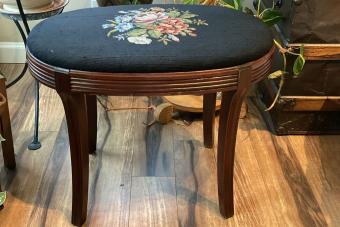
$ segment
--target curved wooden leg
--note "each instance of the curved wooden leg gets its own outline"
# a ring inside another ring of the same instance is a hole
[[[88,121],[86,111],[86,95],[78,93],[76,94],[70,93],[59,93],[63,103],[67,120],[69,139],[71,156],[72,172],[72,225],[81,226],[85,222],[87,213],[88,189],[89,167],[88,130]]]
[[[88,129],[89,136],[88,140],[89,144],[89,153],[91,154],[95,153],[96,149],[97,139],[97,99],[95,95],[86,95],[86,103],[87,111],[88,125],[89,131]]]
[[[214,145],[214,137],[215,121],[216,101],[216,93],[211,93],[213,94],[205,94],[203,97],[203,126],[204,146],[207,148],[212,148]]]
[[[242,103],[250,84],[251,78],[250,69],[240,71],[238,90],[236,91],[223,92],[221,106],[219,123],[217,159],[218,183],[219,206],[221,215],[227,218],[232,217],[234,213],[233,190],[233,175],[234,159],[236,139],[239,117]]]

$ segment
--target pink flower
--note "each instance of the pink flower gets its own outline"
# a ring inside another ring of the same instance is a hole
[[[165,33],[175,35],[179,34],[180,32],[189,28],[189,25],[184,23],[182,19],[177,19],[179,18],[173,19],[172,17],[161,22],[156,28],[156,30],[160,31],[161,33]]]
[[[168,17],[165,13],[161,12],[144,12],[139,14],[138,14],[134,16],[134,21],[135,23],[139,23],[150,24],[155,22],[158,21],[167,19]]]

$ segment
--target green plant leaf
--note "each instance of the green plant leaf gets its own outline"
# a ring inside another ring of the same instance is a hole
[[[6,197],[6,192],[0,192],[0,206],[1,206],[5,203]]]
[[[304,67],[305,63],[305,59],[304,59],[303,55],[300,54],[296,59],[293,66],[293,72],[295,76],[299,75],[302,71]]]
[[[304,56],[304,47],[303,43],[300,47],[300,55],[303,56]]]
[[[141,29],[135,29],[128,32],[127,35],[131,37],[136,37],[146,34],[147,30],[148,29],[143,29],[139,28]]]
[[[221,6],[233,9],[235,9],[233,0],[218,0],[218,2]]]
[[[156,30],[149,30],[148,33],[150,36],[150,37],[155,38],[157,39],[161,37],[162,33],[160,31]]]
[[[244,7],[243,12],[244,10],[244,13],[251,15],[255,15],[255,14],[252,9],[248,8],[249,7]]]
[[[273,79],[278,78],[280,77],[288,74],[289,73],[282,70],[277,70],[279,71],[276,71],[272,73],[268,76],[269,79]]]
[[[196,4],[200,4],[200,0],[183,0],[184,5],[185,4],[192,5]]]
[[[234,9],[238,10],[242,10],[241,3],[241,1],[239,0],[233,0],[234,8]]]
[[[278,48],[283,48],[281,44],[275,39],[273,39],[273,40],[275,44]]]
[[[260,20],[261,18],[262,22],[269,26],[275,25],[275,24],[279,22],[284,18],[281,12],[277,10],[268,8],[269,9],[265,9],[260,15]]]

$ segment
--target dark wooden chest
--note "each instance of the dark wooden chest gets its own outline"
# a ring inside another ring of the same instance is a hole
[[[286,80],[279,100],[275,108],[267,113],[262,110],[262,113],[267,123],[275,133],[280,135],[291,134],[336,134],[340,133],[340,2],[337,0],[322,1],[316,0],[274,0],[275,7],[281,11],[286,18],[273,29],[277,39],[287,46],[298,46],[303,43],[305,47],[306,64],[303,71],[298,77],[288,76]],[[266,80],[259,85],[259,98],[257,104],[263,110],[264,106],[269,106],[273,100],[278,87],[278,81]],[[282,60],[278,55],[273,70],[278,69],[282,66]],[[264,0],[263,2],[268,8],[273,4],[273,0]],[[293,59],[288,59],[289,64],[288,68],[292,68]]]

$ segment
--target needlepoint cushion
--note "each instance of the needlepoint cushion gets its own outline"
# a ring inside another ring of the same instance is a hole
[[[132,6],[119,6],[85,9],[68,12],[50,18],[37,25],[30,34],[27,43],[28,50],[38,59],[50,65],[67,69],[97,72],[170,72],[214,69],[235,66],[258,59],[267,53],[272,48],[272,35],[270,30],[260,21],[254,17],[241,12],[217,6],[181,5],[136,5]]]

